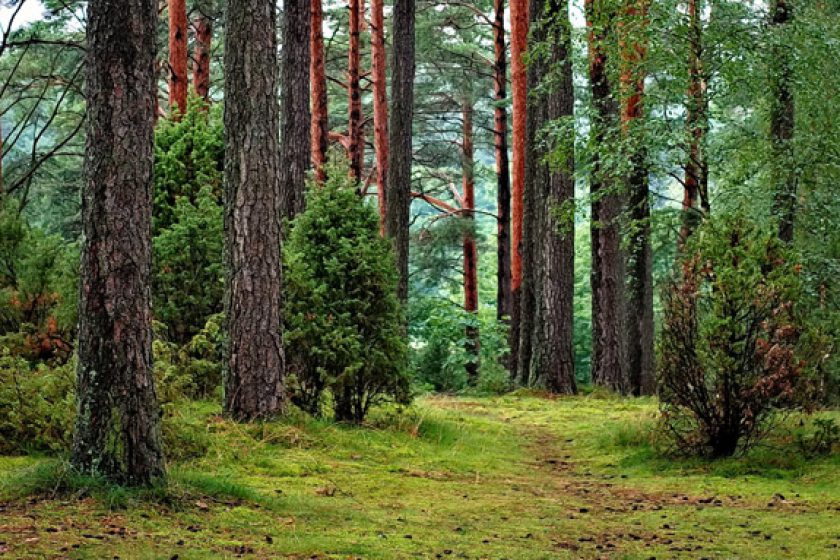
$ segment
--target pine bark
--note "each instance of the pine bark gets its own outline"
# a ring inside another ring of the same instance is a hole
[[[310,86],[312,107],[311,116],[311,158],[317,182],[321,183],[325,180],[324,167],[326,160],[329,141],[328,97],[327,93],[324,42],[323,35],[323,9],[321,0],[311,0],[310,43]]]
[[[473,315],[473,324],[466,326],[465,339],[465,350],[471,358],[466,367],[469,384],[474,386],[478,380],[480,347],[479,330],[477,325],[478,301],[478,276],[477,272],[478,258],[475,231],[475,195],[473,109],[472,101],[467,96],[462,107],[463,134],[462,149],[462,192],[463,196],[462,217],[468,223],[464,228],[463,248],[464,306],[466,312]]]
[[[172,117],[176,119],[187,111],[188,78],[187,19],[186,0],[168,0],[169,24],[169,67],[170,71],[169,92],[169,107]]]
[[[412,128],[414,109],[415,39],[415,0],[395,0],[393,10],[393,27],[394,31],[392,69],[392,99],[389,129],[390,161],[386,194],[386,233],[393,241],[399,275],[398,294],[402,302],[407,302],[408,291],[409,214],[411,199],[412,150]]]
[[[157,4],[155,0],[92,0],[88,3],[86,96],[87,104],[87,132],[82,212],[84,235],[81,262],[79,311],[77,407],[72,463],[80,472],[103,475],[122,484],[145,485],[161,479],[165,474],[160,431],[160,412],[156,397],[152,363],[151,266],[151,220],[154,155],[154,117]]]
[[[362,181],[363,163],[362,110],[360,79],[361,45],[361,25],[362,19],[361,0],[349,0],[349,39],[347,85],[348,93],[348,154],[350,161],[351,174],[357,182]]]
[[[497,180],[497,318],[501,321],[508,321],[511,313],[511,190],[510,167],[508,149],[508,116],[505,104],[507,100],[507,52],[505,34],[505,0],[494,0],[494,98],[495,102],[494,115],[494,140]]]
[[[195,41],[193,73],[193,87],[197,96],[208,102],[210,98],[211,70],[211,54],[213,31],[213,18],[200,9],[194,19]]]
[[[681,249],[703,218],[709,214],[710,208],[708,192],[708,166],[705,147],[708,128],[708,105],[707,82],[703,61],[704,57],[703,31],[701,18],[702,0],[689,0],[687,9],[689,21],[689,84],[686,105],[686,123],[688,142],[687,158],[683,183],[684,187],[684,195],[682,203],[682,223],[677,246]]]
[[[286,399],[284,391],[284,354],[281,335],[281,187],[279,179],[279,109],[277,99],[277,65],[276,9],[274,0],[229,0],[227,11],[225,55],[225,203],[226,259],[228,282],[225,305],[228,339],[225,391],[225,413],[238,420],[250,420],[274,416],[285,411]]]
[[[770,138],[772,157],[771,168],[772,180],[775,192],[774,203],[774,212],[779,222],[778,231],[779,239],[787,243],[793,242],[797,199],[797,176],[793,148],[795,121],[795,105],[791,84],[792,78],[790,46],[784,42],[785,29],[793,19],[793,7],[789,0],[772,0],[770,4],[770,24],[777,36],[773,37],[773,44],[770,68],[771,107],[770,112]]]
[[[521,334],[522,299],[521,288],[523,277],[523,236],[525,172],[527,89],[527,75],[523,56],[527,48],[528,24],[528,0],[510,0],[511,40],[511,72],[513,105],[512,150],[511,246],[511,325],[510,336],[512,375],[514,379],[521,377],[521,371],[517,365],[523,361],[519,358]]]
[[[623,209],[620,185],[613,173],[600,162],[600,153],[606,153],[618,127],[619,112],[607,70],[607,43],[613,39],[614,12],[608,0],[586,0],[585,7],[588,31],[589,73],[593,107],[591,133],[595,149],[590,180],[590,194],[592,201],[591,225],[592,265],[591,279],[592,297],[592,353],[591,376],[595,384],[623,393],[628,389],[625,361],[624,306],[625,263],[621,245],[620,217]]]
[[[376,177],[380,218],[380,231],[384,236],[387,208],[385,197],[385,191],[387,179],[389,155],[388,132],[388,110],[386,72],[386,48],[383,0],[371,0],[371,36],[373,90],[374,144],[376,155]]]
[[[627,360],[629,391],[636,396],[654,393],[655,387],[654,370],[654,333],[652,257],[648,166],[644,126],[645,64],[647,53],[648,0],[625,0],[621,47],[622,129],[630,152],[628,156],[630,167],[627,182],[630,227],[627,266],[627,312],[626,316]]]
[[[528,69],[528,90],[536,92],[528,109],[528,147],[526,168],[533,171],[526,175],[526,199],[534,199],[526,203],[526,208],[533,206],[535,216],[528,222],[535,224],[532,241],[534,249],[531,258],[535,281],[533,306],[536,319],[532,324],[531,353],[529,380],[531,384],[543,384],[552,392],[558,394],[572,394],[576,392],[574,364],[573,296],[574,290],[574,132],[568,132],[565,136],[540,142],[536,138],[548,123],[573,120],[574,100],[572,66],[571,31],[567,0],[531,0],[532,37],[535,42],[549,45],[549,52],[532,60]],[[548,155],[560,155],[558,164],[549,164]]]
[[[304,210],[306,174],[310,166],[311,154],[310,122],[311,124],[309,78],[310,56],[310,21],[311,13],[309,0],[286,0],[284,5],[283,20],[283,38],[281,68],[282,95],[281,100],[281,126],[280,181],[282,196],[282,217],[289,221]]]

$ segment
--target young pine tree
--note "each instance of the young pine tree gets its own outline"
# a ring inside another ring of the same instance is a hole
[[[332,391],[336,420],[362,422],[371,406],[385,399],[407,402],[409,395],[409,381],[406,369],[407,348],[403,333],[403,311],[397,295],[398,275],[390,242],[379,235],[379,220],[376,212],[358,196],[346,160],[332,160],[326,167],[327,180],[322,187],[309,190],[305,211],[294,221],[285,249],[286,339],[289,356],[288,362],[297,404],[315,414],[319,413],[324,390]]]

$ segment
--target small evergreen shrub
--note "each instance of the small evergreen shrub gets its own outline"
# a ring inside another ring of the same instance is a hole
[[[409,400],[409,379],[407,374],[402,307],[396,295],[397,271],[390,243],[379,235],[379,221],[376,212],[356,193],[346,160],[332,159],[327,172],[328,180],[323,186],[310,185],[306,211],[294,220],[284,251],[285,269],[285,311],[287,358],[294,401],[307,411],[318,415],[327,389],[331,392],[335,416],[340,421],[362,422],[372,406],[386,399],[406,404]]]
[[[799,337],[802,326],[795,307],[801,287],[798,269],[788,250],[770,229],[762,229],[742,216],[709,222],[695,234],[679,265],[679,270],[663,295],[664,314],[659,342],[658,378],[664,425],[680,450],[713,457],[729,456],[749,447],[764,436],[775,411],[793,404],[803,365],[797,357]]]

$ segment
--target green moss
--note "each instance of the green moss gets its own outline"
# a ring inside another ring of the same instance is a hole
[[[108,486],[94,480],[65,480],[62,493],[52,491],[61,463],[41,458],[0,458],[0,502],[5,501],[0,536],[12,557],[68,556],[72,558],[208,558],[229,557],[397,559],[447,557],[539,559],[549,558],[648,557],[834,558],[839,544],[840,463],[837,456],[797,460],[796,431],[809,429],[793,418],[776,432],[766,448],[757,449],[745,457],[711,463],[662,457],[654,432],[656,404],[653,400],[623,400],[602,394],[553,400],[530,394],[495,398],[425,398],[413,408],[376,410],[365,427],[352,427],[298,415],[284,421],[243,426],[221,419],[216,403],[192,403],[178,409],[206,451],[170,465],[169,487],[144,493]],[[23,496],[39,496],[33,504]]]

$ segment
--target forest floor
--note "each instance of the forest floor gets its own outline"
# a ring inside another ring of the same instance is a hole
[[[351,558],[378,559],[429,558],[547,559],[552,558],[840,558],[840,456],[803,460],[796,444],[796,431],[807,429],[794,419],[765,446],[744,457],[711,463],[662,458],[651,443],[657,405],[651,400],[624,400],[591,396],[552,400],[524,395],[493,398],[424,397],[408,411],[379,413],[367,427],[355,428],[302,417],[263,425],[239,426],[221,419],[215,404],[195,403],[179,407],[180,425],[198,442],[182,441],[184,459],[171,463],[168,489],[144,494],[61,477],[60,462],[43,457],[0,458],[0,558],[289,558],[298,559]]]

